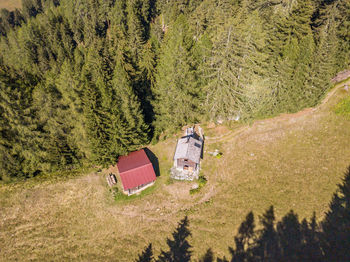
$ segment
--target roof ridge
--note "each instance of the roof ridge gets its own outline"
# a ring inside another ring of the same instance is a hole
[[[152,165],[153,164],[149,161],[146,165],[141,165],[131,169],[125,170],[127,171],[120,172],[120,174],[123,173],[130,171],[139,169],[146,166],[150,164]]]

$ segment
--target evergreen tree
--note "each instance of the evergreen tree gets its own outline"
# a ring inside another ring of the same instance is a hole
[[[154,39],[150,39],[144,46],[141,60],[139,64],[140,70],[140,78],[137,85],[143,88],[135,88],[140,91],[138,97],[140,98],[142,107],[145,115],[145,119],[147,123],[151,123],[155,120],[154,117],[154,112],[152,104],[154,97],[152,90],[153,90],[156,84],[155,76],[156,72],[156,51],[154,45]]]
[[[339,40],[339,52],[337,61],[337,65],[341,68],[347,67],[350,63],[350,1],[348,0],[342,0],[344,1],[337,0],[339,1],[334,1],[332,9],[336,9],[338,12],[337,20],[338,20],[337,36]]]
[[[264,51],[266,37],[263,31],[262,22],[259,16],[258,12],[249,13],[248,2],[244,0],[237,16],[230,18],[225,26],[225,30],[219,35],[213,45],[212,53],[203,66],[203,77],[208,79],[204,88],[206,96],[204,101],[206,112],[210,119],[231,119],[235,118],[239,115],[246,117],[259,113],[266,104],[271,98],[270,92],[261,77],[267,74],[264,70],[266,66],[266,55]]]
[[[22,10],[0,10],[0,53],[2,129],[3,177],[30,176],[43,172],[77,167],[93,163],[107,164],[115,161],[119,155],[138,149],[150,140],[151,136],[157,137],[163,132],[173,131],[181,126],[205,119],[209,120],[265,117],[281,112],[294,111],[317,104],[330,85],[330,79],[339,71],[346,69],[350,63],[349,30],[350,0],[282,0],[222,0],[218,1],[204,0],[189,1],[143,0],[122,1],[108,0],[24,0]]]
[[[328,14],[327,17],[318,28],[318,33],[315,51],[313,58],[313,63],[311,66],[311,71],[309,83],[306,85],[310,88],[307,90],[308,94],[309,100],[312,104],[316,104],[324,93],[330,88],[330,79],[332,79],[338,70],[337,63],[337,54],[339,49],[338,44],[338,40],[336,36],[336,23],[335,19],[334,14]]]
[[[130,133],[124,143],[131,149],[134,150],[148,142],[148,134],[149,130],[148,126],[145,122],[144,117],[139,100],[133,91],[128,75],[124,66],[122,63],[118,62],[115,69],[113,78],[112,83],[113,88],[118,99],[117,104],[121,114]]]
[[[55,81],[56,88],[59,93],[59,102],[64,111],[62,112],[63,116],[61,122],[64,118],[65,125],[71,129],[68,139],[78,150],[76,153],[80,163],[82,163],[87,160],[91,160],[91,150],[87,135],[86,120],[83,114],[84,106],[81,97],[84,92],[84,87],[80,81],[79,78],[81,70],[80,66],[73,66],[68,60],[61,66],[59,77]]]
[[[313,13],[313,6],[310,0],[306,1],[296,1],[296,3],[290,5],[288,9],[290,13],[281,20],[278,24],[278,30],[279,40],[274,42],[279,48],[280,58],[278,58],[276,65],[276,69],[278,77],[277,94],[277,101],[281,111],[296,111],[310,103],[308,99],[307,85],[310,78],[313,54],[314,54],[314,45],[313,36],[311,28],[311,21]]]
[[[154,103],[154,108],[156,115],[156,120],[155,124],[158,133],[164,130],[177,128],[188,123],[195,122],[198,117],[198,96],[200,91],[197,82],[197,78],[195,64],[192,58],[193,39],[191,37],[185,15],[180,15],[165,37],[164,43],[157,67],[156,81],[157,83],[154,89],[155,100]]]
[[[38,124],[41,128],[40,134],[42,153],[39,159],[40,161],[38,165],[42,171],[47,172],[56,171],[60,166],[64,166],[66,170],[78,167],[79,165],[78,149],[75,141],[71,140],[72,131],[74,127],[74,123],[69,120],[71,115],[66,105],[61,100],[61,93],[57,90],[54,77],[51,75],[46,77],[46,81],[43,85],[37,86],[33,94],[33,107],[35,110]]]
[[[40,160],[37,156],[40,152],[40,145],[38,142],[38,128],[35,119],[35,112],[32,107],[32,89],[36,82],[30,81],[23,81],[20,76],[8,68],[1,65],[0,68],[0,111],[1,115],[0,122],[0,151],[1,155],[0,168],[0,180],[10,180],[15,177],[19,177],[23,178],[30,177],[40,172],[39,166]]]
[[[83,92],[85,93],[84,110],[86,115],[88,132],[92,147],[97,163],[106,165],[115,162],[119,155],[124,155],[131,151],[135,150],[148,142],[148,126],[144,121],[144,117],[138,99],[135,95],[132,88],[127,71],[128,65],[123,57],[119,57],[116,66],[111,74],[108,73],[110,66],[107,54],[103,59],[98,55],[99,51],[94,50],[90,50],[91,58],[89,58],[90,62],[84,66],[84,78],[89,87]]]
[[[133,0],[131,1],[127,1],[127,10],[126,8],[127,16],[128,40],[128,44],[131,54],[132,59],[134,60],[136,65],[139,62],[142,48],[146,41],[147,34],[146,27],[146,22],[143,15],[142,10],[143,0]]]
[[[0,34],[4,36],[6,36],[7,32],[8,32],[12,29],[21,25],[24,21],[24,19],[21,13],[18,9],[13,10],[15,11],[10,11],[6,9],[1,9],[0,12]]]

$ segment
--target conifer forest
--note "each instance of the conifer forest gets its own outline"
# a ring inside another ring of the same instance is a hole
[[[330,87],[330,81],[337,72],[348,68],[350,61],[350,0],[74,0],[23,0],[22,8],[11,11],[1,9],[0,21],[0,181],[32,177],[42,173],[76,169],[91,165],[106,166],[116,162],[117,158],[175,131],[186,124],[208,121],[263,118],[285,112],[296,112],[303,108],[316,105]]]

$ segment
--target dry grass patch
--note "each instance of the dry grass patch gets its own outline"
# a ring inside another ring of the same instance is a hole
[[[9,10],[13,10],[17,8],[21,8],[21,0],[0,0],[0,9],[3,8],[5,8]]]

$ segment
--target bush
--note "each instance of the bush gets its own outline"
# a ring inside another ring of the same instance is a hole
[[[219,152],[216,156],[216,158],[220,159],[223,155],[223,153]]]
[[[207,182],[207,179],[204,177],[206,176],[200,175],[198,179],[198,187],[194,189],[192,189],[190,190],[190,194],[192,195],[199,192],[200,191],[202,187],[204,187]]]
[[[336,105],[334,111],[337,115],[341,115],[346,117],[346,118],[350,120],[350,96],[346,97],[348,98],[343,99],[340,103]]]
[[[199,186],[199,187],[203,187],[207,182],[207,179],[204,177],[206,176],[200,175],[198,180]]]

